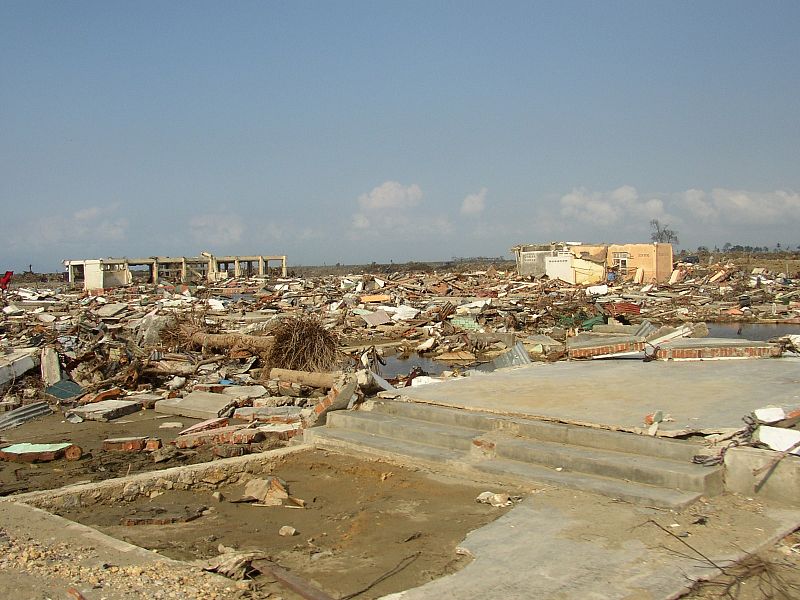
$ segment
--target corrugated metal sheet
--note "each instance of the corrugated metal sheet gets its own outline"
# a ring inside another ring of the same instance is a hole
[[[38,402],[15,409],[0,416],[0,431],[12,428],[18,426],[27,421],[37,417],[47,415],[53,412],[47,402]]]
[[[500,368],[525,365],[532,363],[527,351],[521,342],[517,342],[515,346],[506,353],[495,358],[492,363],[496,368]]]

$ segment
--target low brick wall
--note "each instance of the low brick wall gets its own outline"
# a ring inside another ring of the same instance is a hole
[[[686,348],[659,348],[656,352],[657,359],[697,359],[728,358],[776,358],[781,356],[781,349],[779,346],[771,345],[770,346],[708,347]]]
[[[645,346],[645,342],[626,342],[599,346],[570,348],[568,352],[569,358],[587,358],[623,352],[639,352],[644,350]]]

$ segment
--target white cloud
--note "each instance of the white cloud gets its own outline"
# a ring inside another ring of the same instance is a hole
[[[681,202],[692,216],[705,222],[714,222],[728,224],[774,225],[793,223],[800,223],[800,194],[783,190],[778,190],[771,192],[756,192],[716,188],[709,193],[699,190],[689,190],[682,194]]]
[[[488,190],[484,187],[477,193],[468,195],[463,199],[460,210],[463,215],[472,216],[481,214],[485,208],[485,201]]]
[[[221,213],[215,214],[210,213],[193,216],[189,222],[190,232],[195,241],[201,244],[208,244],[224,246],[241,241],[245,229],[240,216]]]
[[[81,208],[67,215],[52,215],[39,218],[15,230],[11,237],[42,247],[65,245],[93,245],[99,242],[116,242],[126,239],[129,220],[116,214],[120,206],[115,203],[107,206],[92,206]]]
[[[378,237],[387,240],[395,239],[410,242],[417,240],[451,234],[454,226],[446,215],[432,214],[429,208],[423,206],[424,193],[418,184],[404,185],[395,181],[387,181],[368,192],[357,197],[359,210],[352,215],[348,237],[355,241]]]
[[[643,198],[634,187],[626,185],[609,192],[591,192],[584,188],[576,188],[560,198],[561,213],[563,217],[598,226],[611,226],[625,221],[636,220],[663,219],[666,215],[663,201],[659,197]]]
[[[404,209],[413,207],[419,204],[423,197],[422,189],[416,184],[405,186],[395,181],[387,181],[376,187],[370,192],[362,195],[358,198],[358,202],[362,209],[368,211],[390,209]]]
[[[365,214],[361,213],[357,213],[353,215],[353,226],[357,229],[369,229],[370,225],[369,218]]]

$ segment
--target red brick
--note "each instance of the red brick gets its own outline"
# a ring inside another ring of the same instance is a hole
[[[104,440],[102,444],[102,450],[107,451],[138,452],[143,450],[147,443],[148,437],[128,437],[126,438],[114,438]]]
[[[208,444],[246,444],[260,441],[264,439],[264,434],[256,429],[250,428],[244,428],[239,424],[215,429],[182,435],[178,436],[173,442],[177,448],[186,449]]]
[[[223,418],[211,418],[191,426],[179,432],[179,436],[218,428],[227,426],[229,422],[228,418],[221,417]]]

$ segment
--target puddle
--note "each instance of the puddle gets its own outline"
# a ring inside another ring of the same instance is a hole
[[[709,337],[755,340],[758,341],[765,341],[770,339],[787,335],[800,335],[800,324],[771,324],[729,323],[708,323]]]
[[[380,370],[380,375],[386,379],[390,379],[399,376],[406,376],[413,368],[418,367],[422,369],[426,374],[433,376],[438,376],[444,371],[451,371],[455,369],[463,370],[468,369],[486,372],[490,372],[495,369],[493,363],[482,363],[478,365],[466,367],[458,364],[451,364],[445,361],[439,361],[414,353],[408,356],[398,355],[388,356],[384,357],[385,365],[381,365]]]

